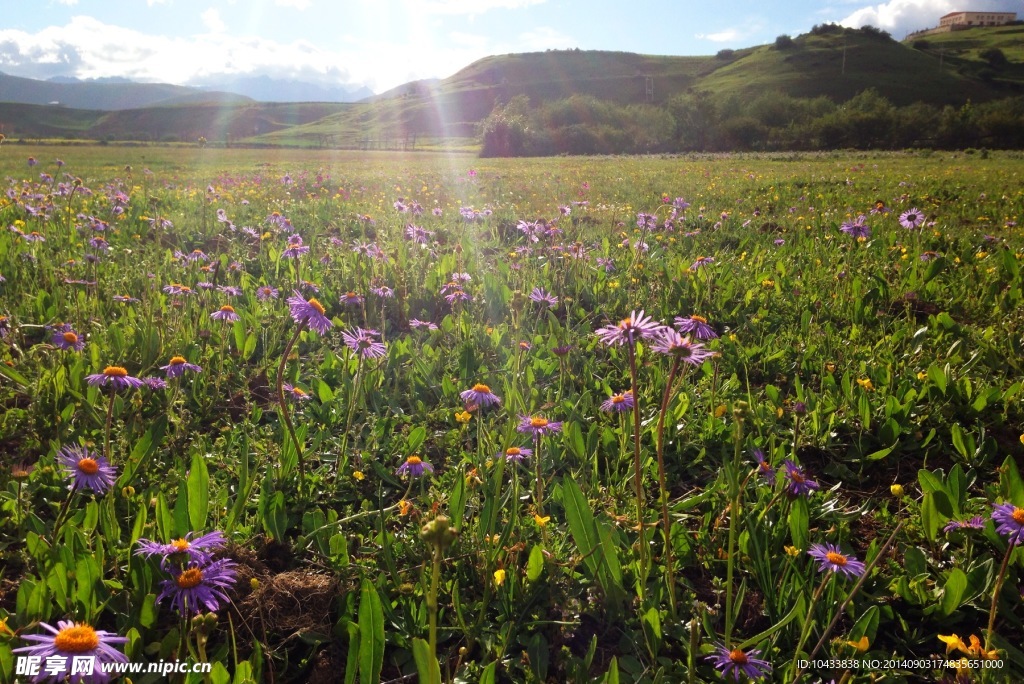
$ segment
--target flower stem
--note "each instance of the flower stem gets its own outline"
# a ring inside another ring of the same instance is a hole
[[[1014,543],[1009,543],[997,576],[992,598],[986,635],[985,648],[986,654],[991,647],[991,641],[994,633],[999,597],[1005,579],[1010,558],[1011,558],[1016,547]]]
[[[104,449],[104,456],[111,465],[113,461],[110,450],[110,437],[112,429],[113,411],[116,392],[112,387],[111,391],[106,418],[105,426]]]
[[[680,359],[677,355],[673,360],[673,364],[664,390],[657,428],[657,438],[656,445],[659,479],[659,489],[664,537],[664,545],[666,576],[669,592],[670,611],[674,616],[676,609],[676,599],[670,522],[668,508],[668,493],[666,483],[666,474],[664,462],[664,428],[668,407],[672,394],[673,387],[680,364]],[[634,406],[636,401],[636,395],[634,394]]]
[[[734,410],[735,422],[734,453],[733,462],[727,473],[730,497],[729,514],[729,530],[727,554],[727,565],[724,644],[727,649],[731,647],[731,635],[733,627],[734,612],[733,607],[733,587],[735,559],[739,520],[741,516],[741,490],[739,484],[739,465],[743,439],[743,418]]]
[[[296,452],[300,478],[304,482],[305,474],[304,459],[300,443],[296,435],[284,393],[283,384],[286,365],[291,351],[305,327],[305,322],[298,325],[294,334],[288,342],[282,355],[278,370],[277,383],[278,399],[285,425],[294,445]]]
[[[634,479],[634,484],[636,500],[637,522],[639,533],[639,546],[640,580],[638,584],[640,592],[641,600],[645,592],[644,587],[647,578],[648,552],[644,527],[644,496],[642,479],[642,466],[640,450],[640,432],[641,428],[637,380],[637,371],[635,351],[635,345],[629,344],[628,352],[631,380],[631,389],[634,401],[633,405]]]

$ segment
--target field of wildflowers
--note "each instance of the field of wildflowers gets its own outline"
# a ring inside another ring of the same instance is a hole
[[[168,660],[213,664],[209,675],[174,675],[196,682],[587,682],[810,681],[1019,681],[1024,679],[1024,480],[1024,276],[1024,160],[1008,154],[482,160],[464,156],[7,146],[0,150],[5,189],[0,213],[0,680],[108,682],[100,664]],[[94,657],[92,675],[72,670],[77,658]]]

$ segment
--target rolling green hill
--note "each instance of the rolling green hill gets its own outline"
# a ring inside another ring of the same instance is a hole
[[[564,50],[495,56],[479,60],[446,79],[411,82],[357,104],[259,104],[224,98],[208,103],[209,96],[179,91],[167,96],[177,98],[146,107],[109,111],[0,104],[0,131],[9,137],[60,137],[188,142],[202,136],[213,142],[311,147],[390,147],[406,145],[473,144],[479,124],[499,105],[523,95],[534,108],[577,95],[625,106],[646,103],[669,107],[682,95],[700,92],[721,102],[747,102],[768,93],[797,98],[825,98],[835,103],[845,102],[869,88],[896,106],[920,103],[935,106],[981,103],[1024,92],[1024,26],[989,28],[934,35],[900,44],[878,30],[855,30],[826,25],[791,40],[781,38],[773,44],[699,57],[656,56],[617,52]],[[996,66],[984,51],[999,47],[1006,60]]]

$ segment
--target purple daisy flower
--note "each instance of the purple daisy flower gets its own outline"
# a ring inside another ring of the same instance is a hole
[[[712,264],[716,261],[714,257],[700,257],[696,259],[689,269],[691,272],[695,272],[704,266]]]
[[[286,249],[282,254],[283,257],[288,258],[297,258],[303,254],[308,253],[310,249],[308,246],[304,246],[301,236],[297,234],[293,234],[288,239],[288,244]]]
[[[676,328],[681,332],[688,333],[697,339],[702,340],[719,338],[715,330],[708,323],[706,318],[696,315],[681,317],[676,317],[674,321]]]
[[[563,423],[561,422],[549,421],[545,418],[540,416],[530,416],[520,415],[520,423],[517,427],[518,432],[531,434],[538,438],[543,435],[550,434],[561,431]]]
[[[234,322],[240,320],[240,316],[236,313],[234,308],[230,305],[222,305],[219,310],[210,315],[211,319],[224,321],[227,322]]]
[[[166,544],[146,539],[139,539],[135,555],[150,557],[157,555],[161,556],[161,567],[166,568],[169,562],[176,559],[182,560],[184,564],[194,562],[204,565],[212,560],[214,552],[224,547],[228,541],[221,531],[214,531],[197,537],[198,532],[191,532],[180,538]]]
[[[307,299],[297,290],[286,300],[290,307],[290,315],[297,324],[306,325],[320,334],[324,336],[332,326],[332,322],[325,315],[325,309],[316,298]]]
[[[866,568],[864,563],[848,555],[842,553],[837,545],[829,544],[812,544],[807,553],[819,561],[819,571],[841,573],[846,575],[859,577],[864,574]]]
[[[164,370],[167,378],[173,378],[182,376],[187,371],[195,372],[197,373],[202,371],[202,367],[187,362],[185,358],[181,356],[174,356],[169,360],[169,364],[160,368],[160,370]]]
[[[299,388],[288,383],[283,383],[282,387],[285,393],[290,396],[293,400],[298,402],[311,400],[312,398],[307,392]]]
[[[129,375],[125,368],[117,366],[106,366],[102,373],[93,374],[86,376],[87,383],[91,386],[102,386],[111,385],[114,390],[127,389],[141,387],[143,384],[142,380]]]
[[[364,301],[364,297],[354,292],[349,291],[340,297],[340,304],[347,306],[360,306]]]
[[[83,351],[85,344],[84,340],[67,324],[60,324],[52,328],[53,334],[51,338],[52,344],[62,350],[66,350]]]
[[[104,456],[91,454],[85,447],[76,446],[65,446],[58,451],[58,460],[69,472],[71,481],[70,490],[78,490],[84,488],[88,488],[97,495],[102,495],[114,485],[116,478],[116,470]]]
[[[371,288],[371,293],[378,297],[385,299],[389,299],[394,298],[394,290],[387,286],[380,286]]]
[[[656,352],[674,356],[684,362],[693,366],[699,366],[706,360],[717,355],[717,353],[707,349],[701,344],[690,340],[672,328],[665,327],[660,330],[655,342],[651,345],[651,349]]]
[[[939,252],[927,250],[922,252],[919,258],[921,262],[928,262],[938,258],[942,256]]]
[[[172,572],[172,578],[162,582],[162,592],[157,596],[158,601],[167,598],[180,614],[192,613],[197,614],[206,610],[217,612],[223,603],[231,603],[226,591],[232,587],[236,579],[234,570],[235,564],[231,559],[221,559],[205,564],[191,561],[186,568]]]
[[[776,479],[776,473],[766,459],[763,451],[757,448],[753,453],[757,466],[757,474],[770,486],[774,486]]]
[[[1007,540],[1010,545],[1024,545],[1024,509],[1009,503],[993,505],[991,517],[997,525],[996,532],[1007,536]]]
[[[922,225],[925,219],[925,215],[915,207],[903,212],[899,217],[899,221],[900,225],[907,229],[916,229]]]
[[[263,301],[270,299],[276,299],[280,293],[277,289],[267,285],[263,285],[256,289],[256,296],[258,300]]]
[[[558,297],[553,295],[542,288],[537,287],[533,289],[529,297],[530,300],[536,303],[546,304],[550,308],[557,306],[558,301]]]
[[[17,657],[39,657],[47,666],[32,679],[33,684],[50,680],[57,682],[69,681],[75,684],[105,684],[112,679],[106,671],[106,665],[130,662],[124,653],[115,649],[113,645],[127,643],[127,638],[114,635],[103,630],[97,630],[85,623],[76,623],[68,621],[58,621],[56,628],[40,621],[39,625],[52,634],[31,634],[21,636],[25,641],[34,642],[35,645],[13,649],[13,653],[24,654]],[[93,666],[90,673],[73,672],[74,658],[90,659]]]
[[[786,490],[789,495],[794,497],[799,496],[808,496],[811,492],[820,488],[820,485],[806,476],[803,469],[791,460],[786,459],[783,466],[784,474],[788,482],[786,486]]]
[[[569,344],[565,344],[552,348],[552,353],[559,357],[566,357],[573,347],[573,345]]]
[[[122,303],[138,303],[140,300],[129,295],[116,295],[112,298],[114,302]]]
[[[621,345],[625,343],[633,344],[640,339],[650,339],[656,337],[663,326],[646,315],[642,309],[639,313],[635,311],[631,312],[630,316],[621,320],[618,324],[604,326],[596,331],[598,338],[604,343],[610,346],[615,345]]]
[[[168,387],[166,380],[153,376],[142,378],[143,384],[149,389],[154,391],[163,390]]]
[[[185,261],[193,263],[198,262],[205,262],[209,261],[209,257],[200,249],[195,249],[183,258]]]
[[[353,331],[343,331],[342,337],[345,344],[354,352],[365,359],[372,358],[379,358],[385,356],[387,352],[386,347],[383,343],[375,339],[375,336],[379,335],[378,331],[370,329],[357,328]]]
[[[431,322],[427,321],[423,321],[414,318],[409,320],[409,324],[411,328],[415,329],[419,329],[438,330],[438,326]]]
[[[516,462],[517,463],[521,462],[526,458],[532,456],[533,452],[532,449],[512,446],[497,455],[498,458],[504,458],[508,461]]]
[[[607,412],[625,412],[630,410],[634,407],[635,401],[631,390],[626,390],[625,392],[614,394],[611,397],[601,404],[600,409]]]
[[[496,395],[492,393],[488,385],[477,383],[472,388],[461,393],[460,396],[467,405],[475,405],[479,407],[484,407],[501,403],[501,399]]]
[[[739,682],[742,674],[751,679],[759,679],[770,675],[772,671],[771,663],[759,658],[761,651],[757,649],[746,652],[738,648],[730,650],[721,644],[714,644],[715,652],[706,657],[724,677],[732,676],[735,681]]]
[[[869,238],[871,235],[871,230],[866,224],[866,216],[861,214],[852,222],[845,222],[840,225],[840,230],[854,238]]]
[[[963,521],[951,520],[947,523],[943,530],[947,534],[957,530],[968,529],[981,529],[984,525],[984,518],[979,515]]]
[[[418,455],[411,455],[396,469],[396,473],[400,476],[407,475],[413,478],[420,477],[425,473],[434,474],[434,467],[422,460]]]
[[[232,297],[237,297],[243,293],[240,287],[227,285],[217,286],[217,291]]]

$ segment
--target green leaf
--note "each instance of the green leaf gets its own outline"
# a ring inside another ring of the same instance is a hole
[[[593,576],[597,576],[599,564],[594,552],[600,543],[593,517],[587,500],[578,486],[570,476],[566,476],[562,482],[563,502],[570,531],[581,555],[585,557],[584,562]]]
[[[134,446],[127,460],[124,470],[118,480],[117,485],[119,489],[129,485],[143,464],[152,456],[162,443],[167,424],[166,416],[158,416]]]
[[[364,578],[361,586],[358,616],[359,634],[359,672],[361,684],[377,684],[380,680],[384,654],[384,633],[383,610],[376,587],[368,578]]]
[[[422,445],[425,441],[427,431],[425,427],[421,425],[416,427],[411,430],[408,437],[407,446],[409,453],[415,453]]]
[[[946,394],[947,382],[947,377],[944,371],[934,364],[929,366],[927,372],[928,378],[940,391],[944,395]]]
[[[209,496],[209,476],[204,455],[197,451],[193,453],[190,470],[187,479],[188,505],[188,516],[192,531],[200,531],[205,529],[208,514]]]
[[[541,546],[536,543],[531,549],[527,565],[527,579],[531,582],[537,581],[543,573],[544,565],[544,558]]]
[[[358,671],[358,660],[360,649],[360,631],[358,626],[354,623],[348,621],[347,628],[349,638],[348,651],[345,672],[344,684],[354,684]]]
[[[619,684],[620,681],[619,670],[616,656],[613,656],[609,664],[609,668],[603,679],[604,684]]]
[[[416,664],[420,684],[440,684],[441,680],[439,663],[435,655],[430,652],[429,644],[423,638],[414,638],[412,641],[412,647],[414,659]],[[492,669],[491,678],[493,682],[493,667]],[[491,665],[495,665],[492,661]]]
[[[943,588],[943,593],[941,603],[941,609],[943,616],[947,617],[951,615],[958,609],[961,604],[968,586],[968,579],[966,574],[958,568],[954,568],[950,571]]]
[[[807,500],[803,497],[797,497],[792,502],[789,514],[789,525],[792,543],[796,548],[801,549],[807,548],[808,542],[809,520],[809,513]]]
[[[209,675],[209,681],[213,684],[229,684],[231,680],[230,674],[221,662],[214,662]]]
[[[466,478],[460,475],[456,480],[451,492],[449,499],[449,515],[452,521],[451,525],[457,529],[461,529],[466,507],[467,498],[466,495]]]
[[[1021,477],[1015,461],[1015,457],[1011,455],[1006,457],[1000,469],[1000,491],[1009,503],[1013,503],[1016,507],[1024,507],[1024,482]]]
[[[496,671],[497,661],[491,661],[483,670],[480,675],[479,684],[496,684]]]

